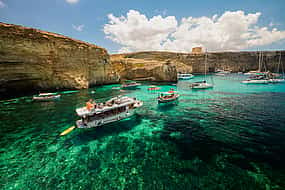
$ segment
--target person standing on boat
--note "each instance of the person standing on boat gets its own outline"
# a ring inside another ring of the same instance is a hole
[[[92,99],[90,99],[87,103],[86,101],[86,107],[88,111],[89,109],[89,111],[94,108],[94,104]]]

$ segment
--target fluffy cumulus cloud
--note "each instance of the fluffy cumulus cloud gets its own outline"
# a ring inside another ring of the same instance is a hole
[[[226,12],[221,16],[215,15],[212,17],[200,17],[196,18],[190,17],[186,18],[182,18],[180,22],[173,16],[163,17],[160,15],[149,18],[139,12],[131,9],[126,16],[117,17],[111,14],[108,15],[109,23],[105,24],[103,29],[106,36],[108,38],[122,46],[119,52],[154,50],[167,50],[172,51],[187,52],[191,51],[192,47],[201,46],[211,51],[226,50],[238,50],[270,44],[285,38],[285,31],[280,31],[275,28],[270,29],[267,27],[259,27],[257,23],[261,13],[246,14],[242,11]]]
[[[84,25],[80,25],[76,26],[77,25],[72,25],[73,29],[74,29],[79,32],[82,32],[84,28]]]
[[[4,2],[0,0],[0,8],[2,8],[6,7],[5,3]]]
[[[79,2],[79,0],[65,0],[66,2],[71,4],[75,4]]]
[[[146,50],[161,49],[163,43],[170,37],[169,35],[176,31],[178,23],[175,17],[169,16],[164,18],[159,15],[153,17],[149,19],[144,15],[139,13],[138,11],[130,10],[127,14],[127,16],[116,17],[111,14],[108,15],[109,23],[104,26],[104,31],[108,38],[115,42],[120,44],[123,46],[121,50],[123,51]]]

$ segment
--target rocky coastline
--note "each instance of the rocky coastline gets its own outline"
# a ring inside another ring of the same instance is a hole
[[[205,53],[184,53],[149,51],[124,54],[108,54],[107,50],[98,46],[57,34],[36,29],[10,24],[0,23],[0,99],[10,97],[36,93],[40,91],[54,91],[68,89],[82,89],[97,85],[117,83],[126,80],[154,81],[159,82],[173,82],[177,81],[177,73],[181,72],[194,73],[204,73],[204,67]],[[258,56],[259,52],[211,52],[207,53],[208,57],[207,72],[213,72],[218,69],[232,70],[232,72],[244,72],[258,69]],[[280,51],[268,51],[263,52],[264,64],[270,71],[276,71],[279,60]],[[283,68],[285,68],[285,51],[282,51],[282,58]]]

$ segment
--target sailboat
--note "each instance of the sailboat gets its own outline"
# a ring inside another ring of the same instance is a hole
[[[205,65],[204,76],[204,80],[202,81],[195,82],[190,84],[190,88],[195,89],[204,89],[213,88],[214,86],[215,85],[206,82],[206,72],[207,56],[207,51],[205,54]]]
[[[279,60],[277,69],[277,73],[272,73],[272,76],[270,80],[271,83],[276,83],[285,82],[284,75],[284,71],[283,64],[281,64],[281,55],[282,53],[280,50]],[[279,75],[280,69],[280,65],[281,65],[282,71],[282,78],[280,78],[280,73]]]
[[[259,55],[259,69],[256,71],[251,71],[248,73],[246,74],[254,75],[248,79],[247,79],[243,81],[242,82],[242,83],[247,84],[267,84],[271,82],[269,78],[269,77],[271,73],[269,71],[267,72],[261,72],[262,68],[263,59],[262,52],[260,52]],[[265,65],[264,66],[265,68]],[[265,69],[266,71],[266,68]]]
[[[261,51],[260,50],[258,57],[258,70],[249,71],[249,72],[243,74],[246,75],[264,75],[264,72],[261,72],[262,68],[263,56]]]

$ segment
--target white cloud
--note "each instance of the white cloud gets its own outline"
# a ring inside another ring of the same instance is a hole
[[[257,13],[246,14],[242,11],[233,11],[235,12],[226,11],[222,16],[214,15],[211,17],[200,17],[196,18],[190,17],[181,19],[179,23],[174,16],[163,17],[160,15],[149,18],[139,12],[131,9],[126,16],[117,17],[111,14],[108,15],[109,23],[104,25],[104,32],[108,38],[122,46],[121,51],[133,51],[156,50],[165,50],[185,52],[191,51],[192,47],[198,46],[202,46],[212,51],[221,50],[238,50],[270,44],[285,38],[285,31],[280,31],[275,28],[269,31],[268,27],[259,27],[257,23],[261,13],[257,12]]]
[[[65,0],[66,2],[71,4],[75,4],[79,2],[79,0]]]
[[[79,26],[73,25],[72,24],[73,29],[74,29],[79,32],[82,32],[84,28],[84,27],[83,23],[82,25],[77,25]]]
[[[0,8],[2,8],[6,7],[6,4],[2,1],[0,0]]]

